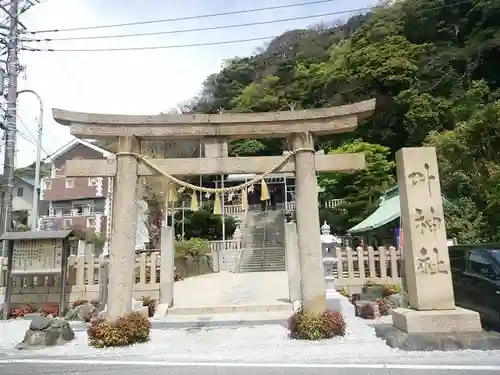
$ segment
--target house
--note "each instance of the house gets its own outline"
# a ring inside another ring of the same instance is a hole
[[[32,215],[35,213],[32,211],[33,199],[35,192],[35,180],[21,176],[14,176],[13,198],[12,203],[12,220],[15,229],[29,229],[32,219]],[[39,214],[46,214],[48,210],[47,206],[40,202],[39,207]]]
[[[51,172],[49,177],[42,179],[41,186],[41,200],[48,203],[48,215],[40,216],[39,225],[40,230],[58,230],[72,228],[79,228],[93,231],[97,234],[101,234],[108,238],[111,231],[111,222],[112,200],[113,178],[89,177],[67,178],[65,174],[65,164],[68,160],[83,159],[106,159],[115,158],[114,154],[90,142],[76,138],[50,157]],[[107,253],[108,243],[107,240],[103,250]]]

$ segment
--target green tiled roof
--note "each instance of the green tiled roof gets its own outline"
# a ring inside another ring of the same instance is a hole
[[[388,223],[399,218],[401,213],[400,209],[399,186],[396,186],[386,191],[380,200],[379,207],[368,217],[347,231],[349,233],[354,234],[367,232],[379,228]],[[448,205],[449,201],[444,197],[442,197],[444,206]]]
[[[396,194],[392,194],[392,188],[382,199],[376,211],[374,212],[360,223],[348,230],[350,234],[366,232],[376,229],[400,217],[400,201],[398,191]]]

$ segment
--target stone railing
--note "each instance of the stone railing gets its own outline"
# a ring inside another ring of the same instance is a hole
[[[212,258],[216,263],[218,260],[218,268],[214,267],[215,270],[220,271],[235,271],[237,267],[237,261],[241,250],[242,244],[242,239],[234,239],[223,241],[222,240],[216,241],[211,241],[210,243]]]
[[[346,287],[352,292],[356,292],[368,280],[384,283],[400,283],[400,276],[398,272],[400,259],[400,252],[393,247],[375,249],[371,247],[354,249],[337,247],[334,254],[339,260],[334,274],[336,278],[335,285],[339,287]],[[69,260],[68,291],[68,301],[97,299],[99,294],[99,258],[92,255],[80,256],[72,255]],[[17,304],[26,304],[57,303],[59,299],[59,276],[19,276],[14,278],[14,285],[12,303]],[[137,255],[135,263],[135,274],[133,294],[134,298],[138,298],[146,296],[157,299],[159,295],[161,257],[159,253],[150,252]],[[222,241],[215,241],[211,243],[212,252],[218,252],[220,270],[231,270],[237,257],[241,244],[241,240],[227,240],[224,247]],[[6,258],[0,258],[3,264],[0,274],[0,295],[5,293],[5,273]]]
[[[370,246],[365,248],[359,247],[355,249],[348,247],[343,248],[335,247],[332,255],[338,259],[336,266],[332,271],[332,274],[335,278],[335,287],[346,287],[351,292],[357,292],[366,281],[373,281],[377,283],[382,283],[401,284],[401,278],[400,272],[401,268],[401,251],[392,246],[388,247],[380,247],[376,249]]]

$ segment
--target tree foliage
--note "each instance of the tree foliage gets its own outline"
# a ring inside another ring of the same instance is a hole
[[[377,194],[394,182],[392,161],[396,150],[406,146],[434,145],[438,150],[443,193],[448,199],[447,211],[449,232],[464,240],[496,240],[500,219],[497,214],[500,202],[498,158],[500,154],[494,146],[498,139],[500,86],[498,63],[500,59],[500,0],[402,0],[366,14],[354,16],[346,22],[286,32],[254,55],[229,59],[220,71],[207,78],[200,96],[190,105],[193,112],[215,113],[221,110],[244,112],[305,109],[345,104],[376,97],[377,107],[374,114],[351,133],[319,138],[317,148],[345,152],[366,151],[369,168],[362,172],[330,174],[320,177],[328,195],[334,198],[347,198],[345,210],[348,214],[344,227],[358,221],[374,208]],[[230,150],[233,155],[278,155],[287,148],[286,142],[271,140],[246,140],[231,143]]]

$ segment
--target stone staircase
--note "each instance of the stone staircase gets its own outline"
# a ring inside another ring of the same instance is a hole
[[[284,228],[285,222],[284,209],[280,209],[273,211],[254,211],[250,210],[248,213],[246,227],[244,235],[244,243],[240,258],[238,272],[253,272],[282,271],[286,270],[285,259]]]

